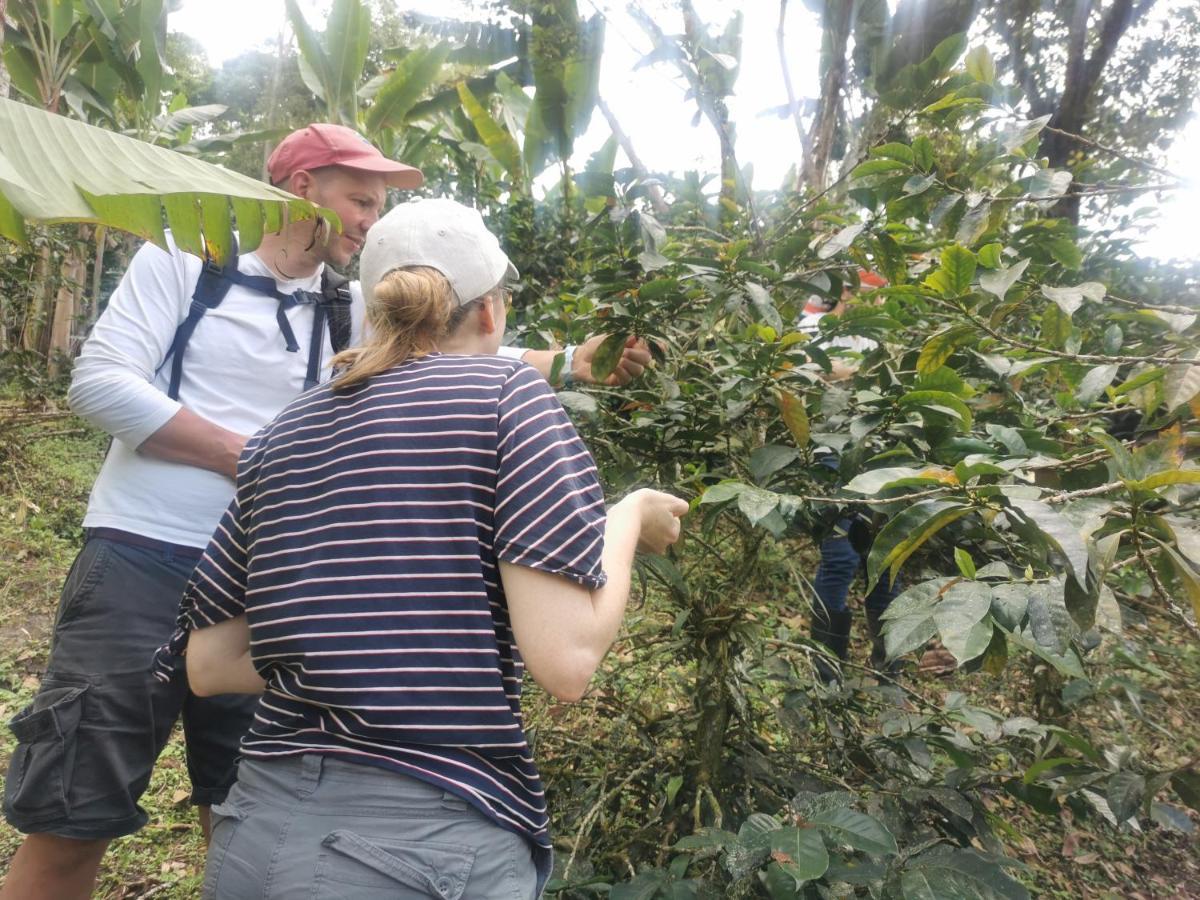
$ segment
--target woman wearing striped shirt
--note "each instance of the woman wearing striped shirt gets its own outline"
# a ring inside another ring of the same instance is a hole
[[[506,280],[517,274],[478,214],[449,200],[426,200],[396,208],[369,232],[361,266],[373,337],[365,347],[343,354],[341,377],[300,397],[248,443],[238,467],[236,495],[187,587],[176,637],[157,660],[162,677],[170,677],[186,644],[186,673],[196,694],[262,692],[254,726],[244,739],[237,785],[215,816],[203,894],[223,898],[527,898],[537,896],[550,872],[551,856],[543,789],[523,731],[520,700],[523,670],[558,699],[578,700],[623,620],[635,548],[659,553],[677,538],[686,502],[653,490],[636,491],[605,512],[594,463],[546,382],[526,364],[495,356],[506,325]]]

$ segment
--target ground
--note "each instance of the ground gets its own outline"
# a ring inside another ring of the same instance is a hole
[[[58,592],[81,540],[80,521],[89,488],[101,461],[108,441],[68,417],[39,416],[32,425],[4,430],[3,423],[9,410],[0,409],[0,629],[0,720],[9,720],[33,696],[45,663]],[[1103,898],[1200,897],[1200,861],[1195,840],[1149,825],[1142,834],[1119,833],[1093,820],[1040,817],[997,796],[990,801],[1009,853],[1030,867],[1023,879],[1036,896],[1059,898]],[[143,803],[151,822],[141,833],[116,841],[105,861],[97,896],[111,900],[154,897],[167,900],[197,897],[203,862],[203,848],[194,812],[187,803],[188,787],[179,733],[162,756]],[[1127,716],[1118,705],[1089,721],[1077,722],[1100,746],[1109,746],[1120,730],[1144,754],[1163,761],[1200,758],[1200,730],[1194,686],[1200,676],[1200,651],[1184,637],[1161,629],[1154,623],[1133,623],[1156,648],[1154,659],[1170,678],[1139,678],[1140,703],[1157,727]],[[532,691],[528,719],[538,727],[538,755],[565,757],[611,723],[608,703],[613,680],[601,675],[594,697],[575,707],[549,706]],[[967,691],[986,704],[1018,714],[1030,692],[1027,670],[1013,667],[1000,676],[918,677],[914,684],[930,697],[950,689]],[[21,836],[0,822],[0,873],[6,870]],[[13,743],[8,729],[0,729],[0,771],[6,770]],[[568,809],[572,800],[559,790],[555,802]],[[625,657],[620,644],[610,664],[618,666]],[[654,697],[623,698],[627,708]],[[644,610],[635,610],[631,619],[635,633]],[[563,776],[549,770],[550,787]]]

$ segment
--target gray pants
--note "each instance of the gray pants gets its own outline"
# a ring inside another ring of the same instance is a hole
[[[213,830],[202,897],[220,900],[412,900],[432,898],[439,900],[533,900],[541,887],[528,840],[495,824],[460,798],[431,785],[386,770],[316,754],[270,760],[242,758],[236,783],[225,803],[213,807]]]

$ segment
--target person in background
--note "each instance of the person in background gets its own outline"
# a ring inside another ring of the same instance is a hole
[[[249,441],[238,467],[236,493],[191,579],[181,605],[179,629],[155,661],[160,676],[172,680],[184,653],[191,688],[201,694],[260,693],[255,721],[244,741],[236,786],[215,813],[203,893],[210,898],[372,897],[531,898],[539,894],[551,870],[546,800],[522,725],[521,696],[524,669],[552,696],[578,700],[623,621],[635,549],[659,553],[677,539],[687,502],[654,490],[636,491],[606,510],[593,460],[545,380],[524,363],[496,356],[505,330],[508,281],[518,275],[477,212],[446,199],[398,205],[368,233],[361,266],[370,326],[366,345],[336,358],[343,371],[332,383],[303,395]]]
[[[813,582],[814,594],[812,636],[841,660],[848,659],[852,617],[848,601],[850,588],[863,569],[870,546],[869,526],[856,512],[838,516],[831,532],[822,540],[819,548],[820,560]],[[872,646],[870,660],[871,666],[888,674],[894,674],[894,666],[888,666],[882,638],[880,617],[899,593],[899,581],[892,582],[885,576],[879,579],[865,597],[864,609]],[[840,316],[852,294],[848,288],[836,303],[825,297],[814,297],[806,304],[798,328],[813,335],[819,333],[819,321],[827,315]],[[832,384],[850,378],[858,369],[859,361],[852,356],[840,355],[832,357],[832,369],[825,379]],[[843,348],[861,356],[878,346],[874,340],[860,336],[837,336],[826,342],[828,346]],[[886,281],[875,273],[860,269],[857,276],[863,289],[885,287]],[[818,672],[826,682],[836,679],[836,670],[824,660],[818,662]],[[818,457],[818,462],[836,472],[838,468],[838,458],[831,450]]]

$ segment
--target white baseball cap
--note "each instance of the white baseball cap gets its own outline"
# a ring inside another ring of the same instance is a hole
[[[450,199],[423,199],[398,205],[382,217],[367,233],[360,259],[360,280],[364,296],[369,300],[376,285],[390,272],[398,268],[413,266],[427,266],[440,272],[448,279],[460,306],[479,298],[505,280],[519,278],[519,273],[502,250],[496,237],[487,229],[479,212]]]

